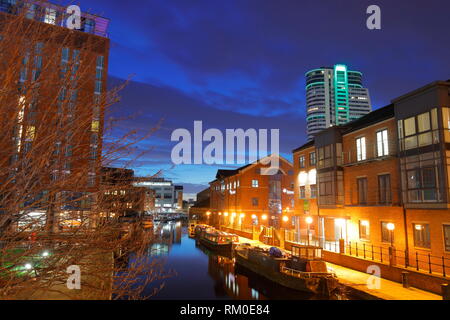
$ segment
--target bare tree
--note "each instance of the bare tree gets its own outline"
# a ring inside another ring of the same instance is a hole
[[[105,130],[104,114],[119,98],[119,93],[123,86],[106,91],[106,72],[108,43],[104,38],[60,27],[62,17],[54,16],[55,21],[39,22],[28,18],[31,8],[28,1],[19,2],[9,13],[0,13],[0,124],[2,132],[0,136],[0,299],[142,299],[142,293],[148,284],[167,276],[161,260],[149,258],[148,246],[153,240],[153,234],[136,224],[129,224],[126,230],[120,220],[120,213],[106,220],[105,196],[118,190],[132,189],[128,181],[119,181],[113,185],[101,184],[101,167],[110,165],[132,153],[133,145],[148,136],[131,132],[103,143],[102,135]],[[71,290],[67,287],[68,267],[78,265],[81,271],[81,290]],[[47,14],[33,7],[33,17]]]

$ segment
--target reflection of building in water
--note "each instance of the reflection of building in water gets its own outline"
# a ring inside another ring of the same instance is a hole
[[[174,223],[170,222],[166,224],[159,224],[156,229],[155,233],[156,237],[156,242],[158,243],[153,244],[150,248],[149,254],[154,255],[161,255],[168,254],[173,244],[181,244],[182,232],[182,226],[180,222]]]
[[[221,286],[225,294],[236,299],[244,300],[261,299],[260,295],[258,291],[249,287],[248,278],[244,276],[235,274],[234,263],[232,259],[221,256],[209,255],[208,271],[209,275]]]

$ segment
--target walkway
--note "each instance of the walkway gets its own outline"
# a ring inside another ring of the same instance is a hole
[[[368,280],[371,275],[333,264],[327,262],[327,265],[333,269],[342,284],[353,289],[357,290],[379,299],[388,300],[442,300],[441,296],[415,288],[405,288],[399,283],[380,278],[380,289],[369,289],[367,285]],[[272,246],[264,244],[257,240],[253,240],[241,237],[239,237],[240,243],[248,243],[252,245],[267,248]]]

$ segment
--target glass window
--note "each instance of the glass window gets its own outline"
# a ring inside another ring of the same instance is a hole
[[[254,188],[258,188],[259,186],[259,181],[257,180],[252,180],[252,187]]]
[[[378,132],[377,133],[377,153],[378,157],[380,157],[388,155],[389,153],[388,133],[387,130],[383,130]]]
[[[56,10],[51,8],[46,8],[44,20],[45,23],[52,24],[54,25],[56,22]]]
[[[365,240],[369,240],[370,238],[370,226],[369,221],[365,220],[360,220],[359,223],[359,235],[360,239]]]
[[[450,252],[450,225],[443,225],[444,238],[445,246],[445,251],[446,251]]]
[[[312,198],[317,198],[317,185],[313,184],[315,185],[310,185],[311,197]]]
[[[404,122],[404,132],[405,136],[408,136],[416,134],[415,117],[410,117],[412,118],[405,119]]]
[[[391,202],[391,190],[390,179],[390,175],[379,175],[378,178],[379,198],[379,203],[382,204],[387,204]]]
[[[382,240],[382,242],[389,242],[389,243],[394,241],[394,230],[392,230],[392,231],[387,228],[387,225],[390,223],[388,222],[381,222]]]
[[[418,133],[428,131],[431,129],[430,122],[430,117],[428,112],[418,115],[417,119],[418,125]]]
[[[427,224],[413,224],[414,236],[414,244],[416,247],[429,248],[430,248],[430,236],[429,225]]]
[[[367,178],[359,178],[357,179],[358,191],[358,202],[360,205],[363,204],[367,204]]]
[[[305,168],[305,155],[304,157],[303,155],[299,157],[299,162],[300,168]]]
[[[258,206],[259,204],[259,199],[257,198],[252,198],[252,205],[254,206]]]
[[[300,199],[305,199],[306,197],[306,190],[304,186],[303,186],[301,187],[300,188]]]
[[[366,160],[366,142],[365,137],[361,137],[361,138],[356,139],[357,153],[357,161],[361,161]]]
[[[309,155],[309,158],[310,166],[315,166],[316,164],[316,154],[315,152],[311,152]]]

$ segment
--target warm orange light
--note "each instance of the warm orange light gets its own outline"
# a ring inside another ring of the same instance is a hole
[[[236,217],[237,214],[234,212],[232,213],[232,217]]]
[[[224,215],[226,217],[229,215],[228,212],[225,212]]]
[[[395,225],[393,223],[389,223],[387,224],[387,228],[389,231],[393,231],[395,229]]]
[[[267,220],[267,215],[263,214],[265,215],[262,215],[262,220]]]
[[[419,231],[422,230],[422,225],[418,224],[416,224],[415,227],[415,229]]]
[[[242,213],[241,215],[240,213],[240,218],[244,218],[245,216],[246,215]]]
[[[288,222],[289,220],[288,216],[283,216],[283,220],[284,222]]]
[[[365,220],[362,220],[361,223],[361,225],[366,227],[369,226],[369,221]]]
[[[256,219],[257,217],[254,213],[252,216],[252,219]]]
[[[335,224],[340,227],[343,227],[345,225],[346,221],[345,219],[335,219]]]
[[[223,214],[220,212],[217,214],[220,216]]]
[[[211,212],[209,211],[205,214],[208,216],[212,215],[211,214]]]
[[[306,221],[307,224],[311,224],[313,222],[313,218],[311,217],[306,217],[305,221]]]

